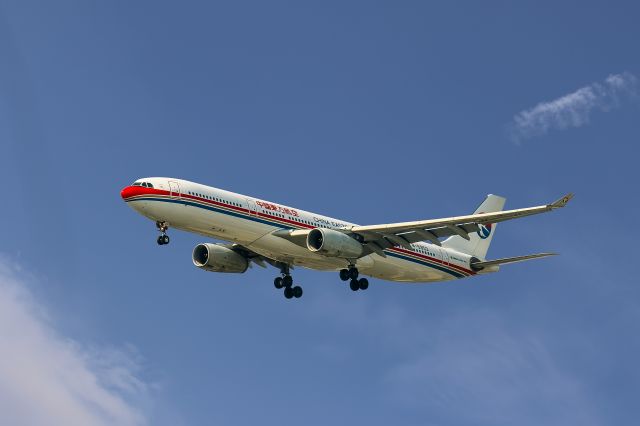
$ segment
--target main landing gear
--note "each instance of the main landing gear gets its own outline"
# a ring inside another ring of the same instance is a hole
[[[340,270],[339,274],[341,281],[346,281],[350,280],[349,285],[352,291],[365,290],[368,288],[369,284],[367,278],[362,278],[358,279],[359,273],[358,269],[354,266],[350,265],[348,269],[344,269]]]
[[[288,265],[281,266],[281,273],[282,277],[276,277],[274,280],[274,285],[276,289],[280,289],[284,288],[283,292],[286,299],[296,298],[300,298],[303,293],[302,287],[298,286],[293,286],[293,279],[290,273]]]
[[[169,244],[170,240],[169,236],[165,233],[168,229],[168,225],[164,222],[158,221],[157,220],[156,225],[158,229],[161,233],[162,234],[158,236],[157,240],[157,244],[160,245],[164,245]]]

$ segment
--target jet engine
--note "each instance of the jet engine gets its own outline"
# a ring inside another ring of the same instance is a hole
[[[316,252],[328,257],[351,258],[359,258],[363,252],[363,248],[362,244],[351,236],[335,230],[323,228],[315,228],[308,233],[306,243],[308,249],[312,252]]]
[[[194,265],[207,271],[214,272],[237,273],[243,273],[247,270],[249,262],[245,257],[226,246],[218,244],[203,243],[198,245],[194,248],[192,258]]]

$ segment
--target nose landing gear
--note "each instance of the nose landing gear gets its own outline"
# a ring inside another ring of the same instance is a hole
[[[160,245],[164,245],[169,244],[170,240],[169,236],[165,233],[169,228],[166,222],[157,221],[156,226],[161,233],[161,234],[157,239],[157,244]]]

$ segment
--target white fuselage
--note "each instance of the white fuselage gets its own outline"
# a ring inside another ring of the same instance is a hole
[[[170,227],[239,244],[265,257],[291,265],[320,270],[338,270],[347,267],[349,263],[347,259],[328,257],[311,251],[305,246],[299,245],[272,233],[281,230],[325,228],[338,229],[351,227],[355,224],[271,202],[180,179],[156,178],[141,179],[137,182],[150,182],[154,187],[130,186],[122,190],[122,197],[136,211],[154,221],[166,222]],[[374,253],[358,259],[356,265],[361,273],[385,280],[407,282],[424,282],[445,281],[477,274],[469,266],[469,256],[429,243],[413,243],[411,249],[396,247],[384,250],[386,258]]]

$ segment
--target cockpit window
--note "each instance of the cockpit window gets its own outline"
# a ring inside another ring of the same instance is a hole
[[[134,182],[132,186],[141,186],[141,183],[139,182]]]
[[[150,188],[154,188],[154,187],[151,183],[147,183],[147,187]]]

